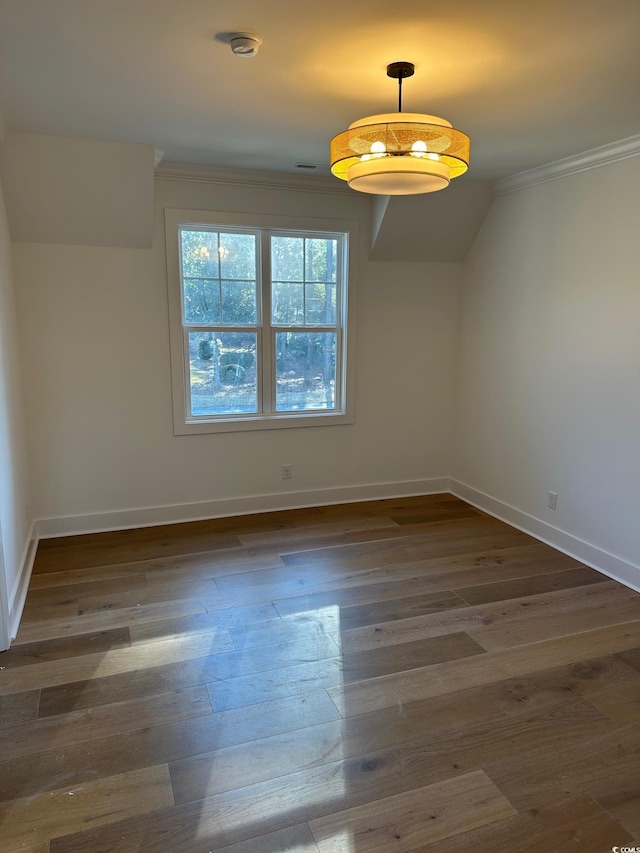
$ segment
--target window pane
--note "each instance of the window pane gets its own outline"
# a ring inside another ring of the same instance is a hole
[[[311,238],[306,240],[306,268],[305,281],[335,282],[337,273],[337,239]]]
[[[335,395],[336,379],[336,352],[337,334],[332,332],[276,332],[276,411],[321,410],[330,410],[336,407]]]
[[[190,416],[253,413],[258,412],[257,378],[256,359],[257,335],[253,332],[192,332],[188,334],[190,371]]]
[[[217,232],[181,230],[181,249],[182,273],[183,277],[210,278],[219,278],[218,259],[218,236]]]
[[[256,285],[255,281],[222,281],[222,323],[227,324],[256,324],[257,320],[256,295]]]
[[[256,281],[256,240],[254,234],[220,233],[219,240],[220,273],[222,278],[229,279],[251,280]]]
[[[212,324],[220,322],[220,303],[219,282],[215,280],[191,279],[184,279],[183,285],[184,289],[184,318],[186,323],[193,324]]]
[[[272,272],[272,281],[304,281],[303,252],[304,238],[276,236],[272,236],[271,243],[272,256],[271,260]]]
[[[318,284],[314,283],[305,285],[305,322],[308,324],[316,324],[327,325],[335,323],[336,288],[335,284]]]
[[[287,325],[296,324],[302,324],[304,320],[303,284],[299,282],[287,282],[275,281],[273,285],[272,302],[272,323],[277,324]]]

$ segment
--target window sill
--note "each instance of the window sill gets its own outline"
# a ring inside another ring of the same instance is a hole
[[[354,418],[351,413],[333,413],[321,413],[293,415],[292,414],[267,416],[262,415],[223,419],[209,420],[198,418],[174,424],[174,435],[185,435],[271,430],[276,429],[282,429],[345,425],[354,423]]]

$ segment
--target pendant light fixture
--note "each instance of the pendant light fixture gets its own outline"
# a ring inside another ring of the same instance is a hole
[[[446,188],[452,179],[467,171],[469,163],[470,140],[466,134],[453,128],[449,121],[435,116],[415,113],[402,113],[402,80],[414,75],[414,65],[409,62],[396,62],[387,66],[387,75],[399,81],[398,112],[370,116],[354,122],[344,131],[333,138],[330,145],[330,163],[332,175],[347,182],[351,188],[362,192],[386,195],[406,195],[432,192]]]

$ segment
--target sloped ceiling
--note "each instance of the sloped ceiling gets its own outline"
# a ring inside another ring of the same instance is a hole
[[[383,201],[373,202],[371,259],[442,262],[462,262],[492,202],[492,183],[488,181],[475,181],[464,177],[451,183],[447,191],[434,194],[390,197]],[[376,214],[376,205],[385,206],[381,216]]]

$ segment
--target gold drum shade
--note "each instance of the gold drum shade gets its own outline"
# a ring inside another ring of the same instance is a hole
[[[467,171],[469,163],[470,141],[466,134],[453,128],[449,122],[436,116],[414,113],[391,113],[367,117],[352,123],[347,130],[331,139],[330,150],[331,173],[336,177],[347,181],[353,189],[376,194],[412,194],[430,192],[445,188],[451,180]]]

